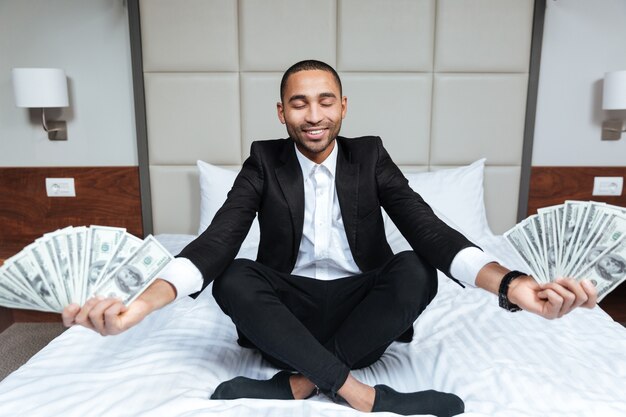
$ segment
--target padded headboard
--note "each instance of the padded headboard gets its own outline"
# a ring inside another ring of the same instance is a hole
[[[494,232],[502,232],[516,223],[522,155],[533,16],[533,0],[185,0],[139,0],[151,196],[154,233],[197,233],[199,218],[199,188],[195,162],[199,159],[218,165],[238,167],[247,156],[252,140],[287,137],[276,115],[280,77],[285,69],[301,59],[318,59],[333,65],[341,75],[349,111],[342,127],[342,136],[379,135],[395,162],[407,171],[424,171],[465,165],[486,156],[485,195],[489,223]]]

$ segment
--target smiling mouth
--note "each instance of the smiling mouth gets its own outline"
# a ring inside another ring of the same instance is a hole
[[[328,129],[329,128],[323,127],[321,128],[316,128],[312,129],[310,128],[306,128],[302,130],[308,140],[311,140],[316,141],[322,139],[325,133]]]

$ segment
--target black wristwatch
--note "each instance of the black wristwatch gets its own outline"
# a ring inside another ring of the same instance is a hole
[[[521,309],[519,306],[511,302],[508,297],[508,291],[511,281],[521,276],[527,275],[526,273],[514,270],[509,272],[505,274],[501,281],[499,288],[499,306],[511,312],[521,311]]]

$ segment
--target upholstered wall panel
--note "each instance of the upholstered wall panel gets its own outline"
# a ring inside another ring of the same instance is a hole
[[[229,0],[185,0],[184,2],[167,0],[140,0],[143,59],[144,71],[237,71],[239,63],[238,56],[238,39],[237,2]]]
[[[532,24],[533,0],[439,0],[437,5],[435,71],[474,72],[528,72]]]
[[[514,166],[487,166],[485,169],[485,202],[487,209],[487,216],[490,227],[494,233],[501,234],[516,224],[516,211],[518,203],[521,168]]]
[[[431,164],[460,164],[483,157],[487,158],[489,164],[519,164],[522,152],[527,74],[437,74],[435,79],[433,107]]]
[[[158,230],[155,226],[155,233],[189,233],[196,234],[198,229],[200,214],[200,197],[198,185],[199,175],[195,165],[189,166],[150,166],[151,189],[154,225],[158,225]]]
[[[380,0],[343,0],[339,2],[338,19],[338,66],[345,71],[432,71],[435,4],[435,0],[400,0],[396,1]]]
[[[300,59],[320,59],[336,67],[343,81],[349,107],[341,134],[345,136],[380,135],[393,159],[404,169],[411,172],[465,165],[486,156],[485,196],[490,225],[498,233],[515,224],[520,174],[533,8],[533,0],[185,0],[141,0],[140,6],[148,139],[155,232],[197,233],[199,188],[194,175],[197,158],[218,165],[240,165],[248,155],[251,141],[287,136],[275,113],[282,71]]]
[[[396,163],[407,165],[428,165],[428,160],[430,137],[430,111],[432,84],[432,74],[416,74],[342,73],[344,93],[348,98],[348,112],[343,125],[342,134],[348,137],[370,135],[382,136],[386,147]]]
[[[292,64],[300,60],[314,58],[335,65],[336,55],[336,14],[337,6],[335,0],[262,0],[239,0],[240,31],[240,59],[241,69],[245,71],[283,71]]]
[[[149,152],[151,164],[194,164],[197,159],[207,158],[219,164],[240,164],[239,82],[237,73],[153,73],[145,75],[146,95],[146,105],[148,124],[148,133],[150,140]]]
[[[248,156],[251,143],[255,140],[282,138],[287,137],[286,128],[279,122],[276,105],[280,98],[279,88],[282,73],[241,73],[241,109],[243,146],[242,147],[242,161]]]

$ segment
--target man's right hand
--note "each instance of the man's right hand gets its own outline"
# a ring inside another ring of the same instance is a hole
[[[119,299],[97,297],[91,298],[81,307],[76,304],[72,304],[65,307],[62,314],[63,322],[65,326],[81,325],[97,332],[104,336],[118,334],[137,324],[153,311],[157,310],[172,301],[176,298],[176,291],[170,283],[158,278],[154,283],[149,286],[139,297],[128,306],[125,306]]]

